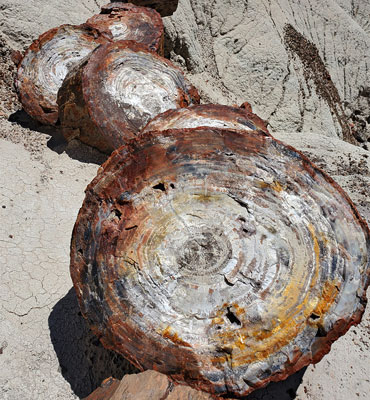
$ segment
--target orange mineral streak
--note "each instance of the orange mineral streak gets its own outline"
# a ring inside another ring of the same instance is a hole
[[[227,355],[214,358],[211,361],[215,366],[226,362],[231,363],[235,367],[265,359],[285,346],[299,334],[304,329],[307,319],[313,314],[322,317],[331,307],[339,291],[339,282],[326,281],[323,285],[323,289],[319,297],[312,299],[309,290],[304,299],[298,303],[299,296],[303,291],[304,281],[293,280],[288,283],[281,296],[284,301],[279,304],[275,304],[276,309],[274,313],[278,317],[272,320],[268,330],[262,323],[258,323],[251,327],[249,321],[243,321],[241,329],[229,329],[221,333],[217,333],[213,339],[218,343],[218,347],[227,350]],[[312,237],[316,268],[309,288],[315,287],[319,277],[320,257],[320,249],[318,240],[313,226],[309,224],[308,228]],[[220,324],[221,315],[226,313],[226,304],[218,313],[212,322],[212,325]],[[242,322],[244,310],[233,305],[235,312]],[[314,324],[319,325],[322,318]],[[229,355],[232,350],[232,357]]]
[[[164,329],[162,333],[161,333],[164,338],[168,339],[175,344],[187,347],[192,347],[190,344],[184,341],[180,338],[176,332],[173,332],[170,326],[168,326],[168,327]]]
[[[284,189],[284,187],[277,181],[272,182],[274,183],[268,183],[264,181],[259,180],[257,181],[256,182],[257,186],[258,186],[262,189],[266,189],[268,188],[273,190],[274,191],[279,193],[283,191]]]

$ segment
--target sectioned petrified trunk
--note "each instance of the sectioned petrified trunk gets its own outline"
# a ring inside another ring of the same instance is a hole
[[[141,6],[148,7],[157,10],[161,15],[163,17],[172,15],[176,10],[178,5],[178,0],[129,0],[125,1],[117,0],[112,0],[112,4],[122,3],[120,4],[127,3],[132,3],[136,5]]]
[[[152,9],[136,6],[132,4],[116,3],[112,3],[102,7],[101,14],[95,15],[86,21],[87,24],[98,30],[103,34],[108,36],[112,40],[132,40],[147,45],[150,50],[156,51],[163,55],[163,35],[164,31],[162,19],[158,12]]]
[[[164,113],[158,115],[145,126],[142,132],[157,131],[161,131],[169,129],[173,129],[194,128],[204,126],[220,128],[225,128],[250,131],[259,130],[269,135],[265,121],[260,118],[255,114],[242,107],[241,108],[215,104],[208,104],[206,105],[195,105],[182,109],[169,110]]]
[[[55,124],[58,119],[57,93],[68,71],[82,59],[94,50],[100,44],[105,43],[109,40],[101,36],[99,32],[92,28],[84,25],[77,26],[71,25],[62,25],[62,26],[52,29],[43,34],[36,40],[32,44],[26,52],[18,67],[18,71],[16,79],[16,84],[20,99],[25,111],[35,119],[44,124]]]
[[[209,392],[229,396],[243,396],[271,381],[282,380],[307,364],[318,362],[330,349],[332,342],[360,321],[366,302],[366,289],[369,283],[370,231],[347,195],[333,180],[296,150],[259,131],[237,131],[215,128],[194,128],[151,132],[142,135],[113,153],[86,191],[86,197],[77,219],[71,243],[71,274],[82,312],[105,346],[124,355],[141,369],[153,369],[169,375],[175,380]]]
[[[92,55],[71,72],[66,78],[58,95],[60,119],[64,136],[68,140],[75,138],[108,153],[124,144],[138,133],[148,121],[158,114],[172,108],[185,107],[191,104],[199,103],[199,95],[197,91],[185,78],[182,72],[169,61],[155,53],[148,51],[144,45],[131,41],[121,41],[100,46]]]

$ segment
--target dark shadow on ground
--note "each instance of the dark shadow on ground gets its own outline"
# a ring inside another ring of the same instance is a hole
[[[81,314],[74,289],[73,288],[54,306],[49,318],[50,337],[60,364],[60,371],[71,387],[74,393],[81,398],[86,397],[99,386],[103,380],[111,376],[120,380],[126,373],[136,373],[140,372],[124,358],[113,352],[106,350],[92,333]],[[266,387],[255,391],[245,398],[245,400],[290,400],[295,399],[297,390],[302,381],[306,368],[304,368],[282,382],[272,382]]]
[[[126,373],[135,373],[139,371],[134,367],[124,358],[104,348],[96,337],[90,330],[81,314],[73,287],[53,308],[48,320],[51,339],[60,364],[60,371],[63,376],[70,385],[74,393],[81,398],[88,396],[94,390],[98,387],[105,378],[112,376],[120,380]]]
[[[100,165],[109,157],[96,149],[84,144],[77,140],[72,140],[71,142],[67,143],[62,134],[59,126],[44,125],[35,120],[31,117],[22,109],[17,111],[9,116],[8,120],[13,123],[16,123],[24,128],[39,132],[49,136],[50,138],[47,143],[47,147],[59,154],[65,153],[70,157],[84,163],[92,163]]]
[[[307,366],[299,371],[287,378],[286,380],[278,382],[272,382],[267,386],[265,388],[259,389],[253,392],[248,396],[243,399],[247,400],[263,400],[267,399],[272,400],[292,400],[296,398],[296,393],[299,387],[302,382],[303,376],[307,368]]]

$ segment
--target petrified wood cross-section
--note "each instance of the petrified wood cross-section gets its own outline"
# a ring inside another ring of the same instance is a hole
[[[182,72],[169,61],[155,53],[147,50],[146,46],[132,41],[120,41],[102,45],[67,76],[58,94],[59,114],[64,136],[68,140],[76,138],[105,152],[109,153],[132,138],[156,115],[170,109],[184,107],[199,102],[199,95],[196,89],[187,81]]]
[[[87,26],[62,25],[62,26],[52,29],[43,34],[36,40],[32,44],[26,52],[18,68],[18,72],[16,80],[16,84],[21,102],[26,112],[41,123],[48,124],[55,124],[58,119],[57,93],[68,71],[82,59],[94,50],[99,44],[107,42],[107,39],[101,36],[98,31]]]
[[[73,232],[71,252],[71,274],[83,314],[106,347],[121,353],[141,369],[154,369],[169,375],[175,380],[212,393],[234,396],[245,395],[271,381],[281,380],[309,363],[318,362],[330,349],[331,343],[360,321],[366,302],[365,290],[369,282],[370,232],[347,195],[335,182],[298,151],[261,132],[235,131],[216,128],[195,128],[146,133],[114,152],[89,186]]]
[[[132,4],[116,3],[111,3],[102,7],[101,14],[95,15],[86,21],[87,24],[98,30],[103,34],[108,36],[112,41],[123,40],[132,40],[147,45],[150,50],[156,51],[163,55],[163,35],[164,31],[162,19],[158,12],[152,9],[143,7],[139,7]]]
[[[246,130],[250,131],[259,130],[269,135],[265,122],[255,114],[243,108],[233,107],[215,104],[209,104],[205,105],[194,105],[187,108],[173,109],[158,115],[145,126],[141,133],[158,130],[156,131],[161,131],[171,129],[194,128],[204,126],[242,130]]]

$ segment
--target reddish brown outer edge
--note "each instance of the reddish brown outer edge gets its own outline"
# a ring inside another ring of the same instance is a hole
[[[86,35],[91,36],[91,41],[96,41],[98,46],[99,43],[106,43],[108,39],[100,36],[100,34],[94,29],[84,24],[80,25],[71,25],[65,24],[48,31],[39,36],[39,38],[35,40],[27,50],[18,65],[18,71],[15,84],[17,89],[20,100],[25,110],[30,116],[44,124],[54,125],[58,119],[58,108],[57,104],[50,104],[42,95],[38,95],[32,82],[28,81],[20,85],[18,77],[22,66],[22,62],[29,52],[33,52],[38,53],[44,44],[52,39],[60,29],[62,29],[66,27],[71,28],[86,29]],[[49,110],[46,113],[40,104],[45,104]]]
[[[98,89],[93,85],[100,79],[99,75],[104,73],[105,69],[104,61],[112,50],[119,51],[127,48],[135,52],[144,52],[166,64],[171,68],[178,71],[183,74],[181,70],[169,61],[155,53],[148,51],[146,46],[133,41],[120,41],[112,43],[106,44],[101,46],[92,53],[88,62],[84,69],[82,76],[82,87],[83,95],[91,120],[95,126],[100,127],[105,126],[100,130],[104,130],[104,135],[115,149],[140,133],[129,128],[126,123],[122,122],[116,127],[111,121],[115,114],[109,114],[111,110],[100,98]],[[185,107],[193,103],[199,103],[200,97],[196,88],[189,83],[185,77],[183,78],[188,85],[187,94],[179,89],[178,100],[178,107]]]
[[[151,351],[153,356],[152,360],[153,364],[144,363],[144,368],[151,368],[166,372],[174,379],[181,382],[185,381],[195,388],[213,393],[239,396],[243,396],[271,381],[280,381],[310,363],[316,363],[329,351],[332,343],[352,326],[359,323],[366,303],[365,293],[361,300],[362,307],[348,319],[339,320],[325,337],[320,338],[316,345],[312,348],[312,352],[305,354],[297,352],[294,358],[285,364],[285,370],[261,380],[255,387],[249,389],[244,393],[219,392],[218,387],[219,383],[213,383],[201,376],[196,362],[188,348],[169,345],[165,346],[148,338],[144,332],[139,332],[130,320],[120,321],[118,316],[112,316],[109,323],[110,329],[102,331],[98,326],[92,326],[93,331],[99,336],[106,347],[115,350],[119,350],[135,364],[143,369],[143,362],[137,359],[137,355],[131,354],[121,346],[122,340],[117,342],[112,334],[117,326],[118,331],[123,328],[130,339],[140,338],[142,351]],[[239,138],[246,134],[239,131],[210,128],[196,128],[194,129],[170,130],[162,132],[150,132],[141,136],[115,151],[100,170],[97,177],[91,182],[86,191],[86,198],[78,216],[73,235],[74,238],[86,218],[86,211],[91,218],[94,208],[99,209],[99,199],[97,195],[101,193],[104,198],[114,199],[122,189],[109,186],[110,177],[119,170],[119,166],[127,160],[136,160],[136,166],[146,162],[140,152],[142,147],[152,143],[157,143],[159,137],[178,137],[179,146],[185,134],[187,143],[203,135],[205,131],[212,132],[218,136],[223,135],[225,145],[231,148],[236,146]],[[312,163],[305,155],[293,148],[271,137],[267,137],[263,132],[254,132],[250,134],[248,149],[243,148],[240,152],[245,153],[258,151],[258,146],[268,141],[281,145],[300,156],[304,167],[310,174],[319,174],[342,195],[351,207],[354,218],[360,223],[368,244],[368,254],[370,254],[370,232],[366,223],[359,214],[353,203],[341,187],[323,171]],[[71,256],[71,274],[83,314],[87,317],[81,290],[83,289],[81,277],[82,272],[86,265],[83,261],[77,262],[77,247],[72,239]],[[363,277],[365,291],[369,284],[369,269]],[[179,357],[184,363],[184,369],[175,367]],[[192,366],[190,376],[184,374],[185,369],[189,372],[189,365]],[[158,356],[164,361],[165,365],[155,361]],[[128,175],[128,180],[134,180],[135,176]],[[165,369],[172,366],[172,373]],[[165,156],[159,162],[166,160]]]
[[[233,107],[216,104],[203,104],[201,105],[193,105],[187,108],[187,112],[196,118],[197,116],[207,118],[213,118],[233,122],[239,117],[249,121],[254,124],[256,129],[249,128],[249,130],[259,130],[269,136],[271,136],[267,128],[267,123],[255,114],[241,106],[242,107]],[[164,125],[168,119],[169,121],[181,111],[180,109],[172,109],[166,111],[149,121],[147,125],[142,130],[142,132],[146,132],[149,126],[154,123],[159,124],[163,121]],[[158,131],[161,129],[153,129]],[[162,130],[167,130],[166,128]]]
[[[99,31],[104,35],[107,35],[110,40],[114,40],[110,32],[106,30],[105,22],[101,20],[101,16],[106,16],[106,21],[114,20],[115,16],[119,17],[120,15],[124,16],[132,14],[142,14],[149,17],[153,26],[153,30],[147,33],[147,37],[152,37],[152,41],[144,44],[148,44],[148,49],[157,52],[163,56],[164,50],[164,28],[162,19],[160,15],[156,10],[145,7],[136,6],[136,5],[128,3],[111,3],[101,7],[101,13],[90,18],[86,22],[87,25]]]

